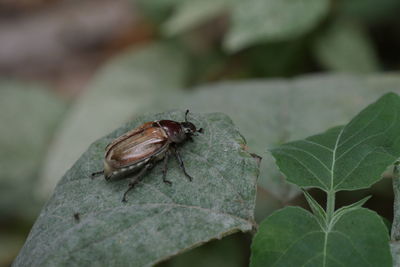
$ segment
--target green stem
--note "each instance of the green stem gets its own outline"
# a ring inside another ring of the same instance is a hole
[[[328,226],[333,217],[335,209],[335,191],[331,190],[327,192],[327,202],[326,206],[327,220],[327,224]]]

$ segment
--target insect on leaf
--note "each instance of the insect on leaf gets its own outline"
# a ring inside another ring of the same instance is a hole
[[[189,182],[173,159],[170,159],[167,177],[172,182],[171,186],[162,182],[162,164],[158,164],[145,176],[143,181],[128,194],[128,203],[122,203],[121,198],[128,185],[127,179],[107,183],[104,179],[94,180],[89,178],[91,173],[102,168],[104,149],[112,139],[145,122],[160,119],[171,119],[183,122],[184,116],[183,110],[155,115],[142,116],[92,144],[88,149],[60,181],[47,205],[42,211],[15,263],[16,266],[58,266],[62,265],[131,266],[149,266],[215,238],[220,238],[236,231],[250,231],[254,225],[253,215],[255,203],[256,183],[258,172],[258,163],[245,149],[245,142],[228,117],[220,113],[214,113],[202,115],[190,114],[189,118],[196,126],[204,128],[204,133],[193,137],[195,142],[187,142],[179,148],[187,170],[193,177],[193,181]],[[72,215],[79,211],[79,223]]]

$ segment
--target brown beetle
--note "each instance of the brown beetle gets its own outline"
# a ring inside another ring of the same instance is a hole
[[[168,158],[170,153],[173,153],[186,177],[191,181],[192,177],[187,173],[180,155],[177,149],[177,144],[183,143],[187,140],[193,141],[192,136],[199,132],[203,132],[201,127],[198,131],[194,124],[188,121],[187,117],[189,110],[185,112],[185,122],[180,122],[169,120],[164,120],[147,122],[115,139],[105,148],[104,170],[98,172],[92,173],[92,178],[104,174],[105,180],[114,180],[122,178],[132,173],[137,172],[135,176],[131,178],[128,188],[124,194],[122,201],[126,202],[126,194],[139,183],[142,179],[147,170],[151,169],[156,161],[164,159],[163,174],[163,181],[168,184],[173,184],[166,179]]]

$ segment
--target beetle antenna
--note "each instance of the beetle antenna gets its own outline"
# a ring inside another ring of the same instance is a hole
[[[188,122],[187,118],[189,111],[189,109],[187,109],[185,113],[185,122]]]

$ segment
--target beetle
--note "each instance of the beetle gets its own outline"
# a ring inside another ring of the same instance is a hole
[[[187,178],[192,182],[192,177],[187,173],[182,159],[178,151],[178,145],[183,143],[188,140],[193,141],[193,136],[203,132],[202,128],[197,130],[195,125],[187,120],[189,110],[186,110],[184,123],[170,120],[160,120],[147,122],[131,130],[112,141],[105,149],[104,162],[104,170],[92,173],[92,178],[99,176],[104,174],[105,180],[116,180],[127,177],[131,174],[136,173],[130,180],[128,187],[123,196],[122,201],[126,202],[127,193],[132,189],[140,182],[147,171],[153,167],[156,162],[163,160],[163,168],[162,173],[163,182],[172,185],[171,181],[167,180],[166,176],[168,168],[168,158],[172,152],[178,162],[180,167]]]

